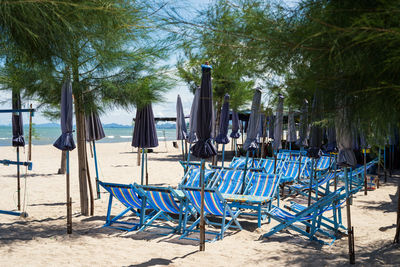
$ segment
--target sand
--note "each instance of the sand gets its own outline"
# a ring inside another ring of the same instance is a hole
[[[95,201],[95,215],[90,217],[80,215],[78,182],[77,175],[77,151],[71,152],[71,187],[73,202],[73,235],[66,235],[65,176],[56,174],[60,164],[61,153],[51,145],[33,147],[33,170],[27,172],[27,179],[21,179],[23,190],[26,182],[26,196],[24,201],[29,217],[25,219],[12,216],[0,215],[0,266],[167,266],[280,266],[284,265],[299,266],[348,265],[347,238],[338,239],[332,246],[322,246],[306,239],[292,231],[285,231],[265,240],[258,240],[261,234],[266,233],[275,223],[267,224],[265,221],[259,230],[255,218],[241,217],[240,221],[245,230],[238,232],[232,232],[221,241],[206,244],[206,252],[199,252],[197,241],[182,240],[176,235],[161,236],[152,228],[142,233],[122,231],[103,227],[107,208],[108,196],[104,192],[101,199]],[[395,234],[396,206],[396,183],[400,176],[390,179],[377,190],[368,192],[367,197],[361,192],[355,195],[352,207],[352,220],[355,232],[356,264],[364,266],[400,266],[400,246],[391,244]],[[101,181],[124,183],[140,182],[140,168],[136,164],[136,156],[129,143],[99,143],[97,146]],[[149,154],[149,183],[161,185],[177,185],[184,171],[177,161],[181,158],[179,150],[168,144],[168,153],[163,141],[156,152]],[[11,210],[16,208],[16,166],[0,166],[0,209]],[[0,158],[15,159],[15,150],[11,147],[0,147]],[[113,207],[116,213],[123,208],[116,203]],[[90,158],[92,179],[94,183],[94,167]],[[25,167],[21,175],[25,178]]]

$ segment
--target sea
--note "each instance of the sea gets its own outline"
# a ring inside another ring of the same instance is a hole
[[[53,144],[56,140],[61,134],[61,130],[60,127],[33,127],[33,131],[32,144],[37,145],[44,145]],[[106,137],[103,139],[96,142],[101,143],[108,143],[127,142],[131,142],[133,133],[133,129],[129,127],[103,127]],[[12,146],[12,130],[11,126],[0,126],[0,146]],[[176,139],[176,129],[157,129],[157,134],[159,141],[168,141]],[[28,142],[28,127],[24,127],[25,129],[25,138],[27,144]],[[76,141],[76,135],[74,131],[74,136]]]

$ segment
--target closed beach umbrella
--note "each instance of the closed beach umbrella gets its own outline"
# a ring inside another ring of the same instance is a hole
[[[291,143],[296,141],[296,130],[294,117],[294,113],[292,109],[289,109],[288,118],[288,127],[287,142]]]
[[[320,154],[320,150],[322,145],[323,137],[323,131],[321,127],[314,123],[319,121],[321,117],[321,107],[319,104],[319,95],[317,90],[314,95],[314,97],[312,107],[312,121],[313,123],[311,127],[310,134],[310,142],[308,152],[308,156],[312,158],[319,158]]]
[[[197,106],[197,112],[196,133],[198,140],[191,149],[192,152],[196,157],[201,158],[201,174],[200,178],[201,184],[201,201],[200,224],[200,251],[205,251],[205,231],[204,208],[204,186],[205,188],[204,179],[205,159],[216,155],[217,152],[212,142],[213,118],[213,114],[211,70],[211,66],[207,65],[202,65],[202,75],[200,91]]]
[[[231,138],[236,139],[240,137],[239,128],[239,117],[237,112],[236,111],[232,111],[232,131],[230,135]]]
[[[185,119],[184,115],[183,108],[180,95],[177,96],[176,112],[177,110],[176,125],[176,138],[177,140],[181,140],[182,154],[183,160],[185,160],[184,145],[184,139],[185,141],[188,137]]]
[[[13,135],[12,142],[12,146],[17,147],[24,146],[25,144],[24,134],[23,129],[23,122],[22,113],[20,112],[13,112],[12,115],[12,129]],[[17,110],[21,109],[21,101],[19,92],[13,90],[12,95],[12,108],[13,110]]]
[[[90,142],[93,141],[97,141],[102,139],[105,138],[105,134],[99,117],[97,113],[93,112],[86,116],[86,141]]]
[[[335,127],[328,127],[327,132],[327,139],[326,152],[335,152],[337,150],[336,133]]]
[[[263,142],[262,138],[265,137],[264,134],[265,115],[265,114],[260,113],[262,114],[258,115],[260,116],[259,121],[257,133],[257,142],[261,144]]]
[[[220,116],[219,131],[219,133],[215,140],[217,144],[223,144],[222,157],[222,167],[224,166],[224,162],[225,144],[229,143],[228,133],[229,119],[229,98],[230,98],[229,94],[224,95],[224,100]]]
[[[283,103],[284,97],[281,95],[279,95],[278,99],[278,103],[277,107],[275,120],[274,125],[274,135],[273,148],[275,152],[282,148],[281,142],[282,138],[283,126]]]
[[[257,88],[254,93],[251,108],[251,112],[247,129],[247,135],[243,147],[245,151],[253,151],[257,149],[258,147],[257,141],[257,137],[258,129],[260,121],[260,114],[261,90]]]
[[[191,108],[189,123],[189,141],[191,144],[196,142],[197,140],[196,132],[197,130],[197,115],[199,102],[200,92],[200,87],[198,87],[195,92]]]
[[[348,118],[349,116],[348,111],[344,103],[338,103],[344,108],[340,108],[337,113],[336,121],[335,122],[337,142],[339,153],[337,163],[340,166],[344,168],[345,177],[346,199],[347,223],[348,234],[349,244],[349,249],[350,263],[354,264],[355,260],[354,245],[354,239],[353,228],[351,224],[350,202],[349,199],[349,180],[347,171],[348,167],[352,168],[356,166],[357,162],[352,146],[353,140],[351,127],[350,122]]]
[[[13,135],[12,140],[12,145],[13,147],[17,147],[17,195],[18,201],[17,206],[19,211],[21,208],[20,184],[20,166],[19,162],[20,160],[19,151],[19,147],[25,145],[25,141],[24,137],[23,126],[22,113],[20,112],[13,112],[12,115],[12,131]],[[12,92],[12,108],[13,110],[17,110],[21,109],[21,101],[19,92],[18,92],[14,90]]]
[[[66,80],[63,85],[61,91],[61,106],[60,110],[61,124],[62,135],[57,139],[53,145],[57,148],[63,151],[66,151],[66,174],[67,208],[67,233],[70,234],[72,233],[72,200],[70,196],[70,181],[69,158],[69,152],[76,148],[73,137],[73,108],[72,89],[72,85],[70,80]]]
[[[191,147],[192,154],[199,158],[205,159],[216,155],[216,150],[212,142],[213,116],[212,90],[211,75],[211,67],[207,65],[202,65],[202,76],[200,92],[197,105],[197,122],[195,122],[196,128],[196,133],[198,140],[192,148]]]
[[[132,145],[133,147],[137,147],[142,149],[142,158],[141,179],[141,183],[143,186],[144,178],[144,163],[146,163],[146,184],[148,184],[147,161],[147,153],[145,148],[152,148],[158,146],[157,132],[156,131],[155,122],[152,108],[152,104],[148,104],[143,107],[137,109],[134,128],[133,134]],[[146,161],[145,158],[145,153],[146,155]]]
[[[102,140],[105,136],[105,134],[99,117],[97,113],[91,111],[90,115],[87,115],[85,120],[86,128],[86,141],[91,142],[92,142],[93,146],[93,151],[95,167],[96,177],[96,184],[97,198],[101,198],[100,197],[99,178],[98,169],[97,155],[95,141]]]
[[[176,127],[176,139],[179,140],[186,140],[188,136],[187,131],[185,119],[184,115],[183,108],[180,95],[178,95],[177,97],[176,112],[177,110]]]
[[[270,115],[269,117],[268,115],[268,133],[270,134],[268,134],[270,139],[274,139],[274,129],[275,117],[274,115]]]
[[[298,146],[303,147],[307,146],[307,141],[308,121],[308,101],[306,100],[305,99],[300,113],[299,132],[299,138],[296,143]]]
[[[73,135],[73,108],[72,91],[72,87],[71,83],[68,79],[62,86],[61,99],[61,114],[60,112],[61,120],[61,129],[62,133],[60,137],[57,139],[53,145],[57,148],[64,151],[72,151],[76,147],[74,142]]]

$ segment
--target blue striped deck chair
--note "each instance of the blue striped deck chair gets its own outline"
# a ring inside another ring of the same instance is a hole
[[[239,170],[231,170],[221,169],[216,172],[213,181],[211,185],[212,188],[216,188],[218,189],[220,193],[227,194],[238,194],[243,189],[245,176],[243,178],[244,172],[245,171]]]
[[[139,228],[153,215],[154,215],[154,211],[147,215],[145,211],[151,207],[147,205],[145,200],[137,194],[135,188],[131,185],[124,184],[106,183],[99,181],[99,183],[106,191],[110,193],[107,212],[106,222],[103,227],[109,227],[124,230],[130,231],[135,230]],[[116,199],[126,207],[121,213],[111,219],[111,215],[112,203],[114,197]],[[131,212],[139,218],[139,222],[135,223],[120,220],[127,212]]]
[[[335,233],[332,233],[323,228],[324,224],[322,224],[322,215],[329,210],[332,205],[336,205],[339,201],[345,197],[342,193],[344,190],[344,186],[317,201],[308,207],[303,209],[300,211],[292,213],[278,207],[273,207],[268,213],[271,218],[279,222],[277,226],[273,227],[270,231],[262,236],[263,238],[269,237],[278,232],[288,228],[298,232],[312,240],[318,241],[322,244],[332,244],[336,239]],[[314,235],[318,232],[324,236],[332,239],[333,241],[329,243],[319,239]],[[310,233],[296,224],[300,224],[310,227]]]
[[[318,181],[313,183],[311,190],[315,191],[317,195],[322,194],[320,195],[325,195],[329,192],[329,188],[330,182],[335,176],[335,174],[338,179],[341,174],[341,172],[337,172],[331,171],[332,172],[325,173]],[[289,186],[289,188],[295,192],[303,195],[308,196],[308,192],[307,194],[306,191],[310,190],[310,181],[304,180],[300,182]]]
[[[274,172],[274,164],[275,160],[273,159],[260,159],[257,168],[261,168],[263,172],[269,174],[273,174]],[[278,166],[276,172],[279,173]]]
[[[200,186],[200,168],[194,167],[190,167],[182,179],[178,186],[178,187],[185,186],[191,186],[195,187]],[[207,185],[211,180],[215,172],[215,170],[213,170],[205,169],[204,177],[205,179],[205,184]]]
[[[181,233],[182,228],[183,216],[186,204],[184,198],[176,193],[175,190],[170,187],[163,187],[147,186],[139,185],[135,183],[134,186],[138,191],[140,195],[146,198],[148,205],[156,211],[155,215],[148,219],[141,227],[138,231],[142,231],[149,227],[155,227],[167,229],[173,230],[167,234],[174,233]],[[163,220],[173,222],[177,221],[178,225],[174,226],[159,223],[160,220]],[[178,220],[173,219],[170,214],[178,216]],[[159,220],[156,222],[157,218]]]
[[[246,215],[257,216],[258,220],[258,227],[261,228],[261,221],[265,219],[267,215],[265,211],[268,211],[271,207],[272,202],[275,197],[279,199],[279,182],[280,176],[278,175],[269,174],[258,172],[251,172],[249,181],[250,180],[247,186],[243,195],[231,195],[224,194],[224,196],[227,200],[232,202],[232,205],[238,208],[245,209],[255,210],[257,213],[243,213]]]
[[[200,168],[201,166],[200,167],[200,162],[190,161],[189,162],[189,163],[186,161],[179,160],[180,165],[182,166],[185,171],[190,168]]]
[[[319,172],[324,172],[328,170],[332,165],[334,161],[334,159],[330,156],[321,156],[318,160],[316,166],[316,171]]]
[[[204,216],[206,224],[208,225],[220,227],[220,231],[206,231],[206,234],[215,235],[215,238],[207,241],[222,240],[227,229],[232,228],[242,230],[242,227],[237,219],[240,214],[240,210],[233,210],[228,202],[217,189],[209,188],[205,188],[204,193]],[[200,215],[201,205],[201,188],[197,187],[181,187],[186,197]],[[198,240],[198,238],[193,238],[189,237],[190,233],[200,232],[196,229],[200,222],[200,217],[195,220],[188,228],[186,225],[189,223],[188,212],[185,213],[185,230],[181,238],[194,240]],[[211,221],[207,218],[210,216],[215,216],[222,217],[220,222]]]
[[[287,160],[282,167],[279,174],[281,176],[280,179],[280,183],[287,183],[292,182],[296,180],[300,177],[301,177],[305,168],[305,164],[302,164],[297,161],[289,161]]]
[[[246,162],[246,157],[234,157],[229,165],[229,168],[232,169],[244,169]],[[249,168],[253,167],[253,160],[252,158],[248,158],[247,164],[247,168]]]

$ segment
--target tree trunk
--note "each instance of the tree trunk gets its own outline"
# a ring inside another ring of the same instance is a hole
[[[398,197],[397,202],[397,224],[395,237],[394,242],[396,243],[400,243],[400,181],[398,181],[398,188],[397,193]]]
[[[65,174],[66,170],[66,151],[62,151],[61,160],[61,165],[58,171],[58,174]]]

